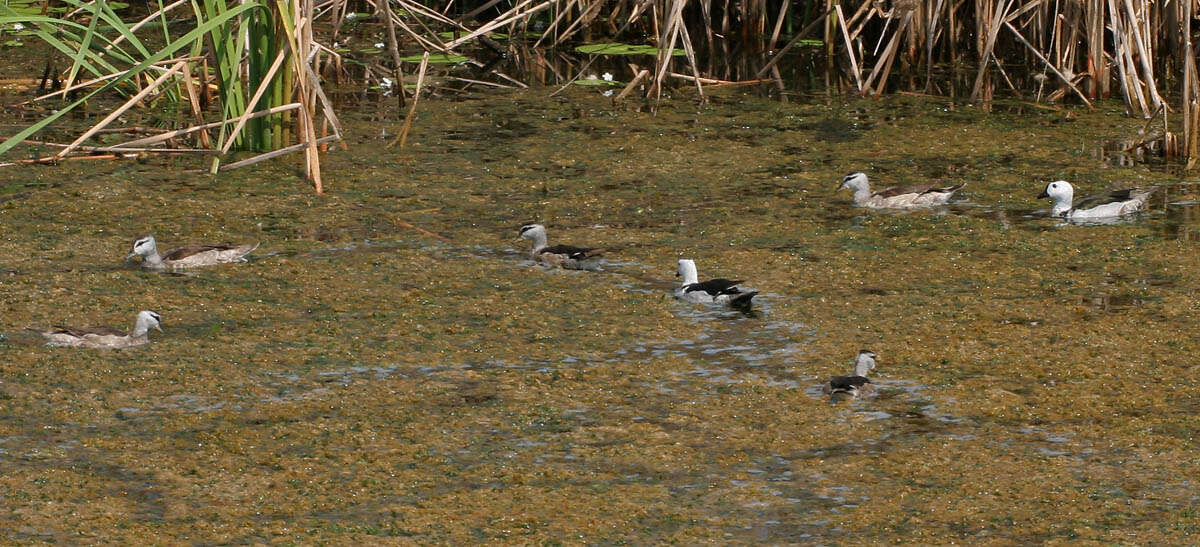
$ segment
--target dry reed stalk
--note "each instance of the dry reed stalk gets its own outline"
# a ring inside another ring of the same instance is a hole
[[[588,24],[599,15],[601,9],[605,4],[600,1],[594,1],[587,8],[583,10],[580,16],[576,17],[566,29],[556,35],[553,45],[558,45],[572,36],[577,32]],[[567,10],[565,10],[559,15],[565,15]],[[550,32],[549,28],[546,32]]]
[[[1114,60],[1117,66],[1124,98],[1127,105],[1131,110],[1140,110],[1143,118],[1150,116],[1151,112],[1138,77],[1136,65],[1133,60],[1131,48],[1127,45],[1130,39],[1129,34],[1125,29],[1126,24],[1121,11],[1116,4],[1117,0],[1108,0],[1111,30],[1113,36]]]
[[[857,92],[861,95],[864,91],[860,68],[856,59],[851,41],[849,31],[839,3],[835,8],[837,20],[841,28],[847,53],[851,66],[851,72],[855,82]]]
[[[900,42],[909,26],[912,16],[912,12],[905,12],[903,20],[894,32],[892,39],[882,54],[876,61],[875,67],[863,83],[863,92],[870,92],[872,84],[878,79],[878,86],[875,92],[877,96],[882,94],[886,85],[888,76],[897,54]]]
[[[473,84],[508,89],[520,89],[516,86],[503,84],[495,82],[492,82],[452,76],[447,79]]]
[[[185,63],[183,67],[183,78],[188,96],[192,114],[196,121],[202,124],[204,122],[200,99],[196,86],[189,68],[189,64]],[[211,148],[211,140],[209,134],[205,131],[201,130],[199,133],[200,145],[205,148]]]
[[[737,81],[724,80],[709,78],[699,77],[671,72],[668,76],[689,81],[697,81],[705,85],[712,86],[734,86],[757,85],[765,83],[770,83],[775,79],[771,78]]]
[[[786,19],[787,12],[791,2],[785,1],[780,3],[779,13],[777,15],[774,28],[766,45],[766,50],[773,50],[777,42],[784,23]],[[710,25],[705,25],[705,28],[711,29]]]
[[[666,26],[662,27],[662,32],[659,36],[659,47],[656,59],[656,73],[648,95],[660,100],[662,93],[662,84],[667,74],[672,57],[672,53],[679,37],[680,31],[679,27],[682,23],[682,10],[687,0],[671,0],[671,9],[670,14],[666,21]]]
[[[379,0],[387,31],[387,45],[393,61],[393,75],[395,79],[395,89],[398,100],[398,105],[401,109],[405,106],[406,98],[405,91],[403,85],[403,78],[402,63],[396,33],[396,27],[392,12],[390,8],[391,0]]]
[[[306,175],[313,182],[315,194],[323,194],[323,183],[321,175],[319,141],[316,132],[315,118],[318,94],[322,100],[326,114],[331,112],[330,106],[325,102],[319,79],[313,71],[312,65],[319,51],[314,45],[310,17],[314,13],[313,0],[292,0],[293,32],[289,34],[289,44],[292,49],[293,73],[299,76],[293,82],[298,100],[302,105],[297,118],[306,145],[304,149],[305,157]],[[334,117],[335,133],[331,138],[341,139],[340,131]]]
[[[756,72],[755,77],[760,79],[769,71],[797,44],[820,25],[829,14],[828,12],[814,20],[793,37],[787,44],[772,56],[771,60]]]
[[[1035,57],[1036,57],[1061,79],[1066,86],[1075,92],[1089,109],[1094,109],[1091,103],[1083,93],[1077,88],[1073,82],[1049,61],[1031,44],[1030,44],[1012,24],[1006,21],[1002,24],[1013,33],[1017,40],[1026,46]]]
[[[240,118],[204,124],[167,132],[156,135],[119,144],[114,146],[124,147],[146,146],[195,132],[202,131],[238,122]],[[291,103],[291,104],[275,107],[250,114],[250,118],[258,118],[300,108],[301,103]]]
[[[111,154],[63,157],[55,156],[50,156],[38,158],[18,160],[1,164],[0,167],[4,167],[16,165],[45,164],[56,164],[63,161],[98,160],[109,160],[127,158],[136,158],[141,154],[135,153],[121,153],[119,154]]]
[[[143,89],[85,132],[57,155],[63,158],[83,142],[115,120],[141,100],[169,78],[181,71],[187,61],[180,61],[153,81],[151,85]]]
[[[451,41],[445,44],[445,50],[451,50],[461,44],[473,40],[477,37],[502,26],[510,22],[533,14],[543,10],[553,5],[557,0],[546,0],[525,11],[520,11],[521,8],[533,1],[531,0],[524,0],[506,12],[496,19],[476,29],[465,36]]]
[[[613,98],[613,102],[617,102],[622,100],[646,78],[650,74],[649,70],[643,69],[637,71],[635,76],[622,90],[622,91]]]
[[[996,0],[994,9],[988,9],[992,6],[985,0],[977,0],[977,7],[984,7],[983,17],[977,18],[977,30],[980,31],[976,41],[983,39],[979,52],[979,66],[972,94],[972,99],[977,101],[990,100],[990,92],[985,95],[984,88],[986,70],[989,65],[989,61],[994,55],[993,51],[997,37],[1001,28],[1001,24],[1012,0]]]
[[[939,32],[938,23],[940,14],[944,5],[944,0],[937,0],[936,4],[928,16],[926,44],[926,82],[924,88],[927,93],[932,88],[932,74],[934,62],[934,52],[935,46]],[[847,47],[849,50],[849,42],[847,39]],[[861,95],[861,86],[859,86],[859,91]],[[841,14],[839,10],[839,18]]]
[[[1142,67],[1142,73],[1138,83],[1145,87],[1150,100],[1150,106],[1155,109],[1161,107],[1163,102],[1157,91],[1154,79],[1154,70],[1151,63],[1153,58],[1152,50],[1147,40],[1150,31],[1149,26],[1144,33],[1141,27],[1148,22],[1144,16],[1148,8],[1145,0],[1139,2],[1141,9],[1136,13],[1131,0],[1124,0],[1125,12],[1128,18],[1128,26],[1132,29],[1133,41],[1137,51],[1137,57]]]
[[[1090,76],[1089,87],[1089,94],[1094,100],[1108,95],[1109,91],[1108,83],[1109,79],[1108,64],[1105,60],[1104,41],[1104,10],[1105,2],[1101,0],[1088,0],[1088,6],[1085,11],[1086,15],[1086,31],[1088,46],[1088,72]]]
[[[295,152],[318,146],[325,143],[342,139],[340,135],[331,135],[316,140],[312,142],[304,142],[261,154],[244,160],[221,165],[217,171],[222,172],[252,165],[278,157]],[[319,189],[318,194],[323,193]]]
[[[699,73],[699,69],[689,33],[685,24],[681,20],[679,24],[680,34],[681,32],[680,41],[684,47],[685,55],[692,69],[700,102],[703,103],[707,102],[703,89],[703,82]]]
[[[1182,86],[1183,144],[1184,155],[1186,159],[1186,169],[1190,170],[1195,169],[1200,156],[1200,77],[1198,73],[1192,39],[1192,23],[1194,6],[1192,2],[1183,2],[1178,8],[1182,31],[1182,55],[1184,59],[1184,70]]]
[[[452,241],[450,239],[435,233],[426,230],[406,221],[393,218],[391,220],[396,224],[402,227],[408,228],[423,234],[434,238],[440,241],[448,243]]]
[[[115,146],[81,146],[74,147],[74,151],[89,152],[117,152],[140,153],[174,153],[197,154],[216,154],[217,150],[194,148],[174,149],[166,148],[162,148]],[[32,145],[47,146],[57,148],[66,148],[71,145],[66,144],[32,140],[27,140],[23,143]]]
[[[401,150],[405,147],[407,138],[415,115],[415,111],[418,103],[421,89],[428,64],[429,52],[427,51],[423,54],[421,63],[419,67],[416,87],[414,91],[412,104],[399,133],[396,138],[388,144],[386,148],[389,148],[398,142]]]

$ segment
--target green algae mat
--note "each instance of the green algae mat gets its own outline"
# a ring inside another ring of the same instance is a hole
[[[326,196],[312,196],[290,158],[209,178],[178,158],[0,169],[0,295],[0,539],[15,543],[698,543],[1189,543],[1198,526],[1196,425],[1200,216],[1196,180],[1163,165],[1131,163],[1106,152],[1141,127],[1112,103],[1095,112],[1000,103],[990,111],[926,99],[791,106],[739,94],[716,95],[708,106],[670,101],[656,115],[620,108],[582,87],[550,99],[543,90],[422,102],[406,151],[384,149],[381,128],[395,134],[401,121],[348,117],[349,149],[325,156]],[[1062,178],[1086,193],[1124,185],[1163,185],[1146,214],[1110,226],[1067,225],[1037,213],[1050,205],[1035,198],[1047,182]],[[262,243],[249,262],[172,274],[147,272],[122,261],[135,235],[152,232],[162,247],[205,242]],[[836,188],[845,172],[868,172],[875,184],[968,183],[948,208],[903,213],[857,210]],[[25,327],[128,323],[141,308],[161,313],[164,330],[147,345],[118,352],[44,347]],[[692,306],[671,298],[677,259],[694,258],[702,276],[740,279],[761,292],[751,315]],[[531,263],[516,229],[530,221],[546,224],[551,242],[606,247],[608,262],[600,272],[549,270]],[[862,347],[879,353],[875,397],[833,404],[820,393],[821,382],[848,369]]]

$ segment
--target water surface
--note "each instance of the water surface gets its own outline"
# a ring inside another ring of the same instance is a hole
[[[1197,184],[1161,164],[1107,160],[1103,143],[1128,138],[1142,125],[1109,104],[1097,112],[968,106],[904,97],[882,102],[788,105],[739,94],[719,95],[706,107],[675,99],[651,116],[587,92],[526,92],[423,102],[406,151],[384,149],[380,129],[396,134],[401,121],[349,120],[349,149],[325,157],[327,196],[312,196],[290,159],[209,178],[177,158],[0,170],[0,216],[6,229],[0,259],[5,338],[0,343],[0,470],[6,500],[0,530],[9,541],[41,541],[371,541],[391,535],[429,542],[628,542],[728,540],[786,542],[1180,542],[1197,529],[1196,440]],[[1046,218],[1036,196],[1047,182],[1061,177],[1085,192],[1123,184],[1164,184],[1147,214],[1114,225],[1081,227]],[[144,272],[120,261],[136,233],[153,232],[163,246],[210,241],[263,242],[251,263],[171,275]],[[129,323],[139,308],[160,312],[165,330],[147,347],[108,352],[40,347],[20,329],[55,324]],[[910,214],[854,209],[836,184],[851,170],[866,170],[877,184],[969,183],[950,207]],[[754,315],[687,306],[668,296],[679,257],[695,258],[702,276],[737,277],[763,292]],[[548,270],[528,262],[516,228],[533,220],[547,224],[551,242],[608,247],[609,263],[601,273]],[[861,347],[878,352],[878,397],[833,404],[818,393],[821,381],[848,370]]]

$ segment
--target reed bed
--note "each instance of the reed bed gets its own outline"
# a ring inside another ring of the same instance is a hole
[[[630,86],[638,85],[644,97],[660,99],[666,87],[691,88],[702,101],[706,85],[761,85],[786,97],[799,90],[878,97],[894,93],[920,93],[967,99],[985,106],[998,96],[1052,103],[1077,103],[1090,108],[1093,101],[1115,96],[1124,101],[1130,115],[1146,118],[1180,115],[1144,140],[1165,155],[1183,157],[1193,166],[1197,156],[1199,92],[1193,40],[1196,1],[1110,0],[912,0],[875,1],[699,0],[579,0],[439,2],[398,1],[389,15],[401,36],[398,45],[437,53],[465,55],[472,66],[485,70],[506,86],[515,78],[531,84],[552,73],[557,84],[585,75],[593,59],[569,59],[564,68],[536,48],[543,46],[561,47],[603,40],[652,45],[658,54],[627,63]],[[504,32],[503,63],[487,61],[496,46],[478,47],[493,32]],[[461,33],[447,41],[438,36],[449,29]]]
[[[91,151],[138,152],[167,148],[211,156],[211,172],[255,162],[222,163],[232,149],[257,151],[264,160],[283,150],[304,150],[306,170],[320,192],[319,145],[341,136],[336,114],[321,86],[326,83],[378,83],[394,92],[401,112],[407,111],[403,137],[411,128],[415,106],[404,108],[420,89],[435,94],[479,87],[567,86],[603,70],[617,73],[615,101],[641,97],[652,110],[666,96],[690,93],[703,102],[710,86],[756,86],[785,100],[799,93],[849,94],[874,97],[898,93],[919,93],[969,100],[987,108],[996,97],[1091,106],[1094,101],[1117,96],[1131,115],[1152,120],[1138,144],[1157,154],[1184,159],[1191,169],[1200,155],[1200,83],[1192,38],[1197,0],[811,0],[471,0],[467,1],[375,0],[272,0],[241,2],[209,0],[191,4],[194,25],[187,34],[173,38],[166,17],[187,7],[182,0],[163,6],[135,22],[126,22],[102,2],[65,1],[76,10],[64,17],[21,15],[3,7],[0,24],[19,22],[36,27],[39,37],[72,60],[61,90],[38,98],[64,100],[66,108],[0,143],[1,154],[100,92],[117,92],[127,99],[109,117],[42,162],[67,158],[128,109],[162,100],[179,102],[192,124]],[[335,46],[355,32],[379,39],[383,54],[347,63]],[[143,36],[147,28],[161,33],[166,45],[154,51]],[[578,46],[608,42],[631,48],[620,52]],[[219,104],[218,121],[206,107],[212,102]]]
[[[312,32],[314,6],[311,0],[242,1],[206,0],[191,3],[189,31],[175,37],[166,16],[187,3],[180,1],[160,6],[143,18],[132,23],[113,11],[107,2],[64,1],[75,9],[61,16],[49,16],[0,5],[0,25],[31,26],[36,37],[71,59],[60,89],[23,103],[58,100],[64,103],[51,114],[0,143],[1,155],[95,98],[115,94],[124,100],[70,143],[42,143],[60,149],[53,155],[16,161],[8,165],[58,162],[100,152],[111,152],[116,157],[145,153],[193,154],[212,158],[209,170],[215,172],[255,163],[292,151],[305,151],[305,171],[318,193],[323,192],[318,145],[341,136],[337,118],[312,65],[321,51]],[[84,143],[100,134],[112,134],[110,126],[132,110],[147,107],[187,112],[181,118],[191,118],[191,125],[179,129],[143,128],[135,139],[106,146],[89,146]],[[254,157],[221,165],[231,150],[258,152]],[[207,104],[219,104],[219,120],[210,122]],[[334,134],[317,138],[318,124]],[[215,141],[209,134],[210,129],[218,132]]]

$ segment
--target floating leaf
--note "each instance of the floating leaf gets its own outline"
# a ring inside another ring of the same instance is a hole
[[[465,56],[441,53],[429,54],[429,64],[455,64],[465,62],[468,60]],[[412,56],[402,57],[400,60],[405,62],[420,63],[423,55],[410,55]]]
[[[16,40],[10,40],[3,42],[3,45],[9,47],[18,47],[23,46],[23,42]]]
[[[659,51],[657,47],[649,45],[637,45],[617,43],[605,43],[603,44],[594,44],[584,45],[576,47],[576,51],[582,53],[601,55],[658,55]],[[683,49],[674,49],[670,52],[672,56],[682,56],[686,54]]]
[[[580,79],[573,82],[575,85],[588,86],[622,86],[627,83],[613,80],[595,79]]]

